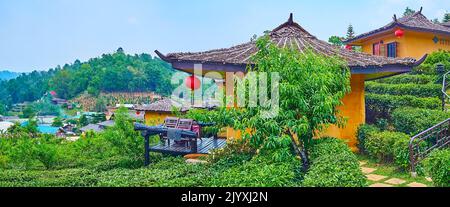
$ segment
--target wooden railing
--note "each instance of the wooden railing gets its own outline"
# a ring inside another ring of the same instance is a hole
[[[409,153],[410,157],[411,169],[413,176],[416,176],[416,170],[417,164],[425,158],[429,154],[434,150],[439,149],[450,146],[450,119],[445,120],[447,121],[442,122],[419,134],[411,138],[409,145]]]

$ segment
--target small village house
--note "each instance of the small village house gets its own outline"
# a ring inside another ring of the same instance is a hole
[[[166,98],[155,102],[151,104],[139,106],[135,107],[136,113],[142,113],[144,114],[145,124],[148,125],[154,125],[163,124],[166,117],[176,116],[175,115],[173,110],[177,110],[178,112],[183,113],[187,112],[190,108],[183,107],[182,104],[175,101],[171,99]]]
[[[348,144],[354,149],[356,149],[356,133],[358,126],[365,123],[365,100],[364,91],[365,81],[403,73],[411,71],[413,67],[422,63],[425,57],[417,61],[412,58],[389,58],[350,51],[339,47],[334,46],[324,41],[318,39],[293,20],[292,13],[289,20],[277,27],[269,33],[270,40],[280,47],[290,47],[296,49],[301,52],[309,48],[320,54],[328,56],[335,55],[342,57],[347,62],[351,72],[351,93],[346,95],[343,99],[343,105],[339,108],[341,115],[348,118],[348,122],[344,128],[339,128],[336,126],[329,126],[327,131],[322,135],[337,137],[348,141]],[[198,64],[202,64],[204,74],[212,71],[221,73],[228,72],[241,72],[246,73],[248,64],[253,64],[251,61],[251,56],[258,52],[255,40],[229,48],[219,49],[203,52],[173,53],[165,55],[158,51],[155,51],[161,59],[171,64],[176,69],[190,73],[194,73],[194,65]],[[238,138],[240,133],[232,129],[227,129],[227,138]],[[226,88],[226,95],[234,95],[233,88]],[[155,116],[160,112],[154,111],[147,116]]]
[[[345,41],[346,44],[353,46],[361,46],[364,53],[380,56],[397,58],[395,57],[410,57],[418,59],[426,54],[430,54],[435,51],[442,50],[450,50],[450,24],[448,23],[440,24],[434,23],[422,14],[422,7],[419,11],[411,15],[400,18],[398,18],[394,15],[393,20],[388,24],[380,28],[367,32]]]
[[[84,134],[89,131],[92,131],[97,133],[102,132],[106,129],[114,126],[115,125],[115,121],[113,120],[110,120],[102,122],[95,124],[88,124],[88,125],[81,128],[80,127],[80,131]]]

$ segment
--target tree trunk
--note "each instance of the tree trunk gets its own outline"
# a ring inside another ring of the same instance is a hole
[[[308,154],[305,147],[303,146],[300,150],[295,141],[295,140],[294,136],[289,132],[289,135],[291,139],[291,143],[297,155],[299,155],[302,161],[302,171],[306,173],[308,171],[309,167],[309,163]]]

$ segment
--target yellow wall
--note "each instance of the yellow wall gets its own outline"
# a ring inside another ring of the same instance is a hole
[[[396,30],[383,34],[374,36],[354,43],[356,45],[361,45],[364,53],[373,54],[373,44],[382,40],[386,44],[393,42],[398,42],[398,57],[411,57],[417,59],[422,58],[425,54],[429,54],[440,49],[445,50],[450,50],[450,36],[430,33],[419,32],[406,30],[404,36],[400,38],[395,37],[394,32]],[[435,36],[441,39],[447,40],[447,42],[443,41],[436,43],[432,40]]]
[[[165,119],[166,118],[172,116],[173,116],[173,114],[168,112],[158,112],[146,111],[145,114],[144,119],[145,117],[145,124],[150,126],[152,125],[156,125],[163,124]]]
[[[328,127],[328,128],[324,133],[320,134],[320,137],[324,137],[328,136],[335,137],[345,140],[352,149],[353,150],[357,150],[356,143],[357,145],[357,129],[360,125],[365,123],[365,98],[364,91],[365,75],[351,75],[351,87],[352,91],[343,98],[343,105],[337,108],[342,116],[348,119],[344,128],[340,128],[333,125]]]

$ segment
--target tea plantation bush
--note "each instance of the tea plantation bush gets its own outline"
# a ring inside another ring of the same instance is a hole
[[[391,84],[427,84],[434,83],[437,81],[437,77],[433,75],[411,75],[407,74],[409,75],[400,75],[388,78],[381,79],[374,81],[378,83]]]
[[[397,160],[397,156],[403,153],[403,149],[408,149],[408,143],[410,138],[407,134],[397,132],[383,131],[384,132],[373,133],[368,136],[365,141],[365,148],[367,152],[370,156],[379,160],[383,162],[391,162]],[[399,163],[403,162],[403,156],[399,156]]]
[[[435,186],[442,187],[450,187],[450,149],[446,149],[444,150],[437,150],[430,155],[424,162],[425,164],[426,170],[431,177]]]
[[[442,93],[442,85],[438,84],[388,84],[373,82],[366,82],[366,92],[371,93],[379,94],[400,95],[409,95],[419,97],[440,97]]]
[[[343,141],[333,138],[326,138],[315,140],[315,146],[310,154],[311,158],[311,167],[304,178],[303,186],[310,187],[361,187],[367,185],[365,176],[361,172],[357,158]]]
[[[357,145],[360,152],[364,154],[368,152],[366,151],[365,147],[365,142],[368,137],[373,135],[373,133],[377,133],[380,131],[377,127],[370,125],[363,124],[365,125],[359,125],[357,132],[357,138],[358,142]]]
[[[392,122],[396,130],[410,135],[415,135],[439,123],[444,121],[450,117],[450,113],[439,110],[422,109],[418,108],[412,108],[409,107],[405,108],[399,108],[395,110],[392,114]]]
[[[390,120],[392,111],[398,108],[408,106],[417,108],[434,109],[439,109],[442,103],[440,99],[436,97],[430,98],[419,98],[414,96],[408,95],[400,96],[375,94],[369,93],[366,94],[367,116],[369,123],[376,123],[376,119],[377,120],[382,118]]]
[[[257,156],[249,161],[232,163],[224,166],[222,162],[207,164],[189,164],[185,163],[185,159],[180,157],[162,157],[152,154],[153,163],[149,167],[145,168],[132,169],[126,168],[113,168],[105,170],[100,168],[86,168],[68,169],[48,171],[34,170],[23,171],[17,170],[8,170],[0,171],[0,186],[26,186],[37,187],[41,186],[56,187],[72,186],[81,187],[221,187],[230,186],[251,187],[255,186],[264,187],[299,186],[295,168],[299,165],[298,160],[293,158],[282,162],[276,162],[268,160],[264,157]]]
[[[365,141],[364,145],[366,152],[369,156],[382,162],[395,164],[399,169],[406,171],[410,169],[409,151],[409,147],[410,137],[406,134],[400,132],[384,131],[368,131],[367,128],[369,127],[360,127],[359,135],[364,136]],[[418,165],[418,172],[422,174],[422,167]],[[364,130],[369,133],[363,133]]]

